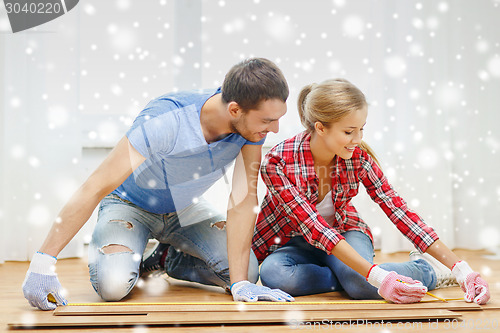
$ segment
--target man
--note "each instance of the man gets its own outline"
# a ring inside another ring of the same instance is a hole
[[[61,286],[54,271],[56,257],[88,219],[96,206],[100,203],[98,219],[89,248],[89,269],[91,283],[98,294],[106,301],[117,301],[126,296],[137,282],[140,272],[157,268],[164,269],[168,275],[175,278],[228,288],[230,283],[234,301],[255,301],[259,300],[292,301],[292,297],[283,292],[256,285],[258,277],[258,263],[250,247],[256,218],[255,208],[258,204],[256,189],[262,145],[268,132],[278,132],[278,121],[285,113],[288,88],[285,78],[275,64],[266,59],[254,58],[235,65],[226,75],[221,89],[183,92],[165,95],[151,101],[139,115],[130,129],[99,167],[90,176],[62,209],[42,247],[33,257],[23,285],[24,295],[32,306],[48,310],[68,303],[61,293]],[[227,217],[216,211],[201,195],[224,174],[225,169],[234,160],[235,165]],[[147,242],[152,236],[161,242],[156,252],[141,265],[141,259]],[[55,303],[48,300],[49,293],[54,297]]]

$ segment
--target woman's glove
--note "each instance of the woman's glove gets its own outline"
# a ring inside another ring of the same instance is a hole
[[[490,293],[488,283],[482,279],[479,273],[473,271],[466,261],[459,261],[453,266],[452,271],[458,282],[461,288],[465,293],[464,298],[466,302],[474,302],[478,304],[486,304],[490,298]]]
[[[421,282],[402,275],[400,275],[393,271],[390,272],[381,268],[376,265],[373,265],[368,274],[367,281],[378,289],[378,293],[386,300],[395,303],[412,303],[419,302],[425,295],[428,289]]]
[[[41,252],[37,252],[33,257],[22,286],[23,292],[25,297],[31,306],[36,307],[42,310],[53,310],[57,307],[56,303],[60,305],[67,305],[67,300],[62,295],[62,288],[55,272],[55,265],[57,261],[57,258]],[[48,298],[50,294],[57,303],[50,302]]]

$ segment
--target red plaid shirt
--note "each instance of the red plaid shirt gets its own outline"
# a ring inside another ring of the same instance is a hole
[[[378,204],[389,218],[404,235],[420,250],[425,251],[438,237],[432,228],[426,225],[420,217],[408,208],[406,203],[393,189],[379,167],[363,149],[356,148],[351,159],[345,160],[336,156],[336,175],[332,175],[332,197],[335,210],[333,227],[329,226],[316,209],[319,183],[314,167],[313,158],[310,149],[310,134],[303,132],[296,136],[286,140],[271,149],[266,155],[260,171],[268,190],[261,206],[253,239],[253,249],[260,262],[275,250],[289,241],[292,236],[301,235],[312,245],[329,253],[338,242],[343,239],[342,233],[351,230],[357,230],[366,234],[374,241],[369,228],[364,222],[350,201],[358,192],[360,182],[364,185],[372,200]]]

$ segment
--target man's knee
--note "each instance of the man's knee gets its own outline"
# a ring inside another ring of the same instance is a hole
[[[129,248],[123,245],[115,244],[110,244],[99,249],[100,257],[97,262],[89,263],[89,270],[91,277],[92,286],[101,298],[106,301],[118,301],[124,298],[131,290],[135,284],[138,278],[140,258]]]
[[[137,277],[137,273],[123,275],[111,274],[100,277],[96,284],[93,284],[94,288],[101,298],[106,301],[118,301],[122,299],[127,296],[130,291],[135,283]]]

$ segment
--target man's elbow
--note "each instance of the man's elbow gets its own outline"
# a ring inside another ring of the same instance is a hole
[[[244,209],[250,207],[253,209],[254,207],[258,206],[258,197],[256,192],[250,191],[243,196],[238,196],[231,193],[230,196],[229,206],[228,209]]]

